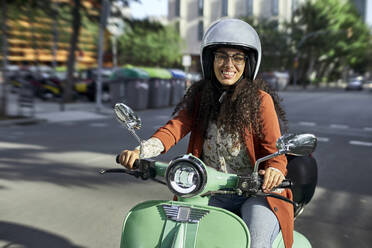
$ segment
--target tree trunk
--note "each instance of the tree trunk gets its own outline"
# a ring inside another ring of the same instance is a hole
[[[6,70],[8,62],[7,59],[8,52],[7,35],[7,5],[6,0],[2,0],[1,5],[2,13],[1,17],[2,43],[2,58],[3,68],[2,72],[3,80],[1,90],[2,90],[1,94],[0,111],[0,116],[6,116],[7,114],[7,81],[8,83]]]
[[[53,61],[52,59],[53,72],[55,75],[57,64],[57,59],[58,41],[58,2],[55,2],[51,0],[49,0],[52,9],[53,17],[52,16],[53,22],[53,44],[52,49]]]
[[[76,49],[77,51],[80,32],[81,22],[81,16],[80,12],[81,6],[81,1],[79,0],[74,0],[74,5],[72,9],[72,19],[73,17],[72,26],[72,32],[70,41],[70,45],[68,61],[67,66],[67,81],[65,85],[64,94],[64,101],[67,102],[72,101],[73,93],[74,78],[75,64],[76,58],[75,53]]]
[[[32,47],[34,55],[34,60],[36,67],[36,73],[39,77],[41,74],[40,75],[39,63],[39,50],[38,43],[37,39],[35,35],[35,30],[34,26],[35,22],[35,14],[37,10],[36,3],[30,0],[27,12],[27,16],[30,27],[31,36],[32,42]]]

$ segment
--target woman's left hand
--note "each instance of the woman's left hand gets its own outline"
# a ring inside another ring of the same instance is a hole
[[[269,167],[265,170],[261,170],[260,169],[259,174],[264,176],[264,179],[262,187],[263,191],[266,193],[270,192],[273,188],[278,186],[284,180],[284,176],[281,171],[271,167]]]

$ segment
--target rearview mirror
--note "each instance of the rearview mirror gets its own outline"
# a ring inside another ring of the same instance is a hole
[[[142,142],[138,135],[136,134],[135,130],[136,130],[140,129],[142,124],[141,120],[137,114],[128,106],[122,103],[116,103],[114,109],[117,120],[127,128],[130,133],[134,136],[139,143],[140,145],[140,158],[142,155]]]
[[[279,152],[291,155],[299,156],[303,156],[311,154],[315,149],[317,144],[317,138],[312,134],[287,134],[282,136],[276,141],[276,146],[279,151]]]
[[[140,117],[128,106],[122,103],[118,103],[116,104],[115,105],[114,110],[118,121],[123,124],[129,129],[133,129],[137,130],[141,128],[142,124]]]

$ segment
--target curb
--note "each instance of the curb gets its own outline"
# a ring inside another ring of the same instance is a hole
[[[0,127],[14,125],[29,125],[46,122],[48,121],[46,119],[32,118],[19,118],[21,119],[11,120],[1,120],[0,123]]]

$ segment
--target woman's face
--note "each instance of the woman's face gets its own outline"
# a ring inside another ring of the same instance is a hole
[[[235,84],[242,75],[244,71],[245,65],[245,55],[243,51],[238,49],[230,48],[218,48],[214,54],[214,72],[216,77],[221,84],[225,86],[230,86]]]

